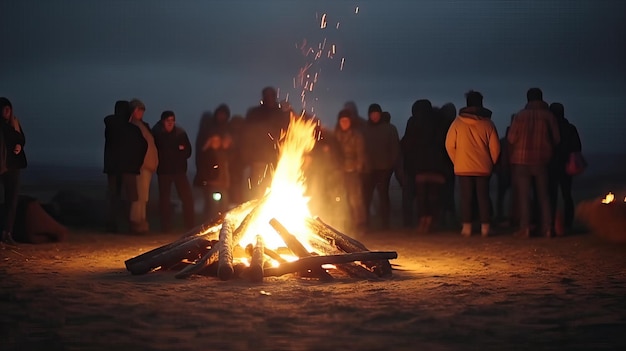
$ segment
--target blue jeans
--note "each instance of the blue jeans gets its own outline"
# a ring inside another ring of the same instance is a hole
[[[519,204],[520,226],[521,229],[530,229],[530,204],[531,184],[534,179],[536,202],[539,207],[540,220],[542,233],[552,229],[552,220],[549,196],[548,183],[548,169],[547,165],[525,165],[513,164],[512,169],[514,173],[515,185],[517,192]]]

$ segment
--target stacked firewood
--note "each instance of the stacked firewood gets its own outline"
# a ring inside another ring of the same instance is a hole
[[[264,203],[263,199],[245,203],[231,210],[224,216],[191,230],[177,240],[125,261],[126,269],[135,275],[168,269],[178,270],[175,276],[179,278],[187,278],[193,275],[217,276],[222,280],[229,280],[239,276],[258,282],[269,276],[279,276],[292,273],[304,277],[330,280],[334,277],[322,266],[331,265],[338,271],[353,277],[368,279],[378,279],[392,276],[392,267],[388,260],[397,258],[397,253],[392,251],[371,251],[359,241],[333,228],[318,218],[305,218],[305,228],[316,237],[308,242],[316,252],[309,252],[293,233],[290,233],[276,218],[270,219],[270,225],[282,238],[286,247],[275,251],[265,246],[263,236],[257,235],[254,243],[242,248],[239,244],[241,239],[255,219]],[[289,262],[282,257],[284,253],[297,257],[297,260]],[[246,258],[247,264],[237,262],[236,258]],[[240,222],[236,218],[243,218]]]

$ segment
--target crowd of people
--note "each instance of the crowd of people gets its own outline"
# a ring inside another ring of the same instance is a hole
[[[435,108],[428,99],[420,99],[414,102],[402,138],[391,120],[391,115],[376,103],[369,105],[366,118],[361,117],[354,102],[347,102],[339,113],[334,128],[326,128],[319,123],[315,133],[316,145],[307,157],[304,172],[312,212],[345,231],[359,235],[375,230],[391,228],[392,204],[389,192],[393,175],[402,187],[402,224],[420,233],[435,231],[443,225],[459,226],[462,236],[471,236],[475,228],[483,236],[492,235],[494,221],[518,227],[515,236],[526,237],[538,234],[549,238],[559,231],[571,229],[573,222],[572,176],[564,171],[570,153],[582,151],[578,131],[565,117],[564,106],[559,103],[546,104],[539,88],[528,89],[526,106],[513,116],[504,136],[500,138],[492,119],[492,112],[483,105],[483,95],[476,90],[465,93],[466,105],[458,111],[452,102]],[[186,131],[177,125],[175,111],[163,111],[158,122],[152,128],[142,119],[147,108],[141,100],[117,101],[112,115],[105,117],[104,172],[107,176],[108,208],[107,231],[119,231],[122,223],[127,222],[132,233],[146,233],[150,231],[146,213],[151,181],[156,172],[158,188],[160,229],[165,232],[175,229],[172,186],[176,189],[181,206],[183,229],[188,229],[224,213],[233,206],[263,195],[270,183],[279,155],[279,137],[289,126],[292,109],[288,103],[278,103],[276,89],[269,87],[262,90],[262,103],[249,109],[245,116],[231,116],[229,105],[223,104],[202,116],[193,148]],[[8,99],[0,97],[0,109],[2,113],[0,141],[0,176],[4,189],[4,215],[2,241],[10,242],[17,194],[19,190],[19,171],[26,166],[23,133]],[[563,226],[555,226],[559,189],[563,199]],[[201,219],[197,219],[193,193],[196,187],[202,194]],[[496,175],[497,191],[495,207],[490,195],[491,176]],[[188,178],[188,162],[193,153],[196,173]],[[460,217],[455,202],[458,183]]]

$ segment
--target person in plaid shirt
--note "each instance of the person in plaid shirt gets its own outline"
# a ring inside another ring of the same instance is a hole
[[[552,157],[554,148],[560,141],[559,129],[556,119],[549,109],[548,104],[543,101],[543,92],[538,88],[530,88],[527,93],[527,103],[524,109],[519,112],[513,120],[507,138],[511,147],[510,162],[512,166],[515,186],[518,194],[519,207],[520,229],[515,236],[530,237],[530,209],[529,194],[532,181],[534,181],[537,202],[540,208],[541,222],[541,233],[547,237],[551,237],[553,232],[548,187],[548,165]]]

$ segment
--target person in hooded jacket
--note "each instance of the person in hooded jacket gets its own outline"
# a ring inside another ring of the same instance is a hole
[[[13,230],[15,221],[20,183],[20,175],[21,169],[27,168],[27,161],[24,149],[25,139],[23,130],[17,118],[13,112],[13,107],[10,101],[4,97],[0,97],[0,113],[2,118],[0,118],[0,180],[2,184],[4,192],[4,207],[1,242],[11,245],[15,244],[13,237]]]
[[[445,145],[449,156],[454,165],[454,172],[459,179],[461,204],[462,226],[461,234],[467,237],[471,235],[472,225],[472,202],[474,191],[477,196],[481,226],[481,236],[486,237],[491,234],[490,221],[491,215],[490,211],[489,182],[493,167],[497,161],[500,153],[500,143],[496,128],[491,119],[491,111],[483,107],[483,95],[476,91],[471,91],[466,94],[467,106],[461,109],[459,115],[451,125],[447,133]]]
[[[114,110],[114,114],[104,117],[105,131],[104,162],[103,173],[107,174],[107,196],[108,204],[107,211],[106,230],[110,232],[118,232],[118,219],[121,215],[120,211],[123,207],[122,195],[124,172],[122,159],[125,157],[125,136],[127,132],[130,105],[128,101],[120,100],[115,103]]]
[[[198,150],[196,150],[198,162],[194,179],[194,185],[201,188],[203,193],[204,204],[203,215],[207,221],[224,214],[228,209],[229,203],[230,173],[230,169],[228,161],[228,151],[225,149],[224,140],[227,136],[221,135],[214,131],[209,135],[205,144]]]
[[[558,190],[560,188],[563,201],[563,230],[559,224],[555,226],[555,234],[559,235],[563,235],[565,231],[571,231],[574,217],[574,202],[572,196],[572,176],[566,173],[566,164],[572,152],[582,152],[582,146],[579,134],[576,127],[568,121],[565,117],[563,104],[555,102],[548,107],[555,117],[557,122],[560,136],[560,143],[556,145],[552,159],[549,166],[549,185],[551,212],[553,223],[557,217]]]
[[[364,175],[364,199],[368,226],[372,226],[369,213],[375,190],[380,200],[379,207],[376,212],[380,217],[380,222],[383,229],[389,229],[391,205],[390,207],[389,187],[392,174],[397,163],[397,159],[400,155],[400,145],[398,133],[396,128],[393,124],[384,122],[382,118],[383,114],[382,107],[378,104],[371,104],[368,109],[368,121],[362,129],[365,141],[366,153],[366,172]]]
[[[167,110],[162,113],[159,122],[153,127],[152,131],[158,153],[159,165],[158,163],[157,172],[159,192],[159,204],[161,227],[162,231],[169,232],[172,228],[172,223],[171,188],[173,183],[175,187],[182,205],[183,222],[185,230],[191,229],[195,224],[195,218],[194,205],[191,187],[187,175],[187,159],[191,157],[192,149],[189,139],[185,130],[176,125],[176,117],[173,111]]]
[[[405,133],[401,142],[407,181],[415,181],[415,188],[418,222],[417,233],[426,233],[430,231],[431,227],[440,211],[441,190],[445,182],[447,156],[445,149],[445,138],[447,130],[443,121],[435,112],[430,101],[425,99],[415,101],[412,107],[412,115],[407,122]]]
[[[349,213],[350,224],[345,225],[355,231],[358,235],[362,235],[366,226],[366,210],[363,198],[362,174],[365,168],[366,162],[366,150],[364,138],[357,126],[353,124],[356,118],[350,109],[344,109],[339,112],[337,124],[335,128],[334,135],[340,150],[340,169],[343,175],[343,182]]]

